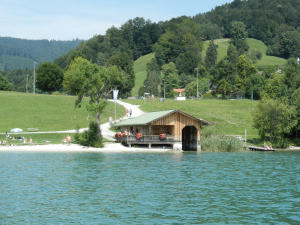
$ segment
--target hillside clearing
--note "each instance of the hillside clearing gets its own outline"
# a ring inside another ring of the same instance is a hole
[[[138,92],[140,87],[142,87],[146,78],[147,74],[147,65],[154,57],[154,53],[150,53],[137,59],[134,63],[135,82],[135,85],[131,92],[132,94],[132,96],[138,96]]]
[[[255,39],[249,38],[247,38],[247,42],[249,46],[249,48],[248,52],[254,51],[259,52],[262,54],[262,58],[255,63],[258,67],[273,66],[279,65],[283,65],[287,62],[286,61],[285,59],[273,56],[267,56],[266,54],[267,50],[267,46],[261,41]],[[218,39],[213,41],[218,45],[217,51],[218,53],[217,61],[219,61],[226,57],[227,53],[227,49],[229,45],[230,41],[230,39]],[[209,41],[205,41],[203,47],[202,55],[202,59],[205,59],[206,51],[208,47],[209,43]]]

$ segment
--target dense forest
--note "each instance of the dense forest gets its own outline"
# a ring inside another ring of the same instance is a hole
[[[191,17],[182,16],[168,21],[155,23],[143,18],[131,19],[118,28],[114,27],[109,28],[104,35],[98,35],[86,41],[80,43],[78,47],[56,59],[52,65],[43,65],[49,69],[46,74],[53,74],[52,70],[59,71],[58,67],[65,71],[76,71],[76,62],[80,62],[80,66],[92,77],[89,70],[104,71],[108,74],[115,69],[105,71],[105,67],[116,67],[120,70],[116,74],[122,74],[122,78],[118,77],[118,82],[110,86],[119,89],[121,97],[129,97],[135,81],[133,63],[138,57],[154,52],[154,58],[147,64],[147,76],[139,92],[140,97],[146,92],[156,96],[174,97],[174,88],[185,88],[186,96],[192,98],[247,98],[261,100],[261,104],[256,117],[257,124],[255,124],[262,137],[266,135],[278,146],[286,146],[286,138],[298,137],[299,130],[300,90],[300,66],[296,59],[300,56],[300,0],[234,0],[233,2],[217,7],[209,12]],[[271,63],[269,67],[259,68],[254,63],[264,56],[258,51],[250,51],[246,40],[250,37],[262,41],[267,47],[267,54],[288,59],[287,64],[282,66]],[[218,46],[215,39],[231,40],[223,58],[217,61],[217,54]],[[15,85],[15,89],[25,89],[16,87],[16,72],[5,72],[4,75]],[[24,49],[19,54],[23,57],[30,54]],[[203,55],[205,42],[209,41],[208,48]],[[49,91],[50,87],[40,87],[41,91]],[[74,86],[75,90],[79,89],[78,82]],[[274,124],[279,124],[273,133]],[[57,91],[60,91],[62,86],[58,85]],[[264,123],[266,117],[272,118]],[[10,50],[3,47],[3,51]],[[11,48],[12,53],[15,48]],[[199,80],[195,77],[199,75]]]
[[[7,37],[0,37],[0,71],[18,69],[28,69],[33,67],[33,62],[41,63],[47,61],[52,61],[64,54],[77,47],[81,40],[66,41],[44,40],[30,40],[22,39]]]

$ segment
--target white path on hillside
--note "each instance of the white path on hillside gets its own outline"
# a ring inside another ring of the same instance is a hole
[[[129,111],[130,109],[132,112],[131,118],[132,117],[136,117],[142,115],[144,113],[143,111],[139,109],[139,106],[130,104],[128,103],[123,102],[119,100],[116,102],[121,105],[126,109]],[[115,140],[114,139],[115,132],[114,132],[110,130],[110,126],[109,122],[102,124],[101,127],[102,136],[106,139],[111,141]],[[119,120],[125,119],[128,117],[126,116],[122,118]]]
[[[130,117],[136,117],[142,115],[144,112],[138,108],[140,107],[138,106],[123,102],[119,100],[116,102],[121,105],[126,109],[129,111],[131,108],[132,112],[132,116]],[[113,141],[114,139],[114,132],[110,130],[110,124],[108,121],[107,123],[101,124],[101,131],[104,138],[108,140]],[[45,131],[31,132],[13,133],[8,133],[11,134],[41,134],[60,133],[64,133],[66,134],[71,133],[75,133],[78,131],[76,130],[67,130],[63,131]],[[89,128],[83,128],[79,130],[80,133],[85,131]],[[126,116],[122,118],[120,120],[128,118]],[[1,135],[6,134],[4,133],[0,133]]]

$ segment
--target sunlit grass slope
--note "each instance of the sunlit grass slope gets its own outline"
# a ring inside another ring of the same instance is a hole
[[[138,96],[138,92],[140,87],[142,87],[147,75],[147,65],[151,60],[154,56],[154,53],[150,53],[150,54],[143,56],[137,59],[134,63],[135,82],[135,85],[133,89],[132,90],[132,96]]]
[[[257,138],[258,134],[256,130],[252,127],[253,123],[252,115],[256,107],[257,103],[256,101],[246,100],[187,100],[185,101],[167,100],[165,102],[161,102],[158,100],[125,100],[133,104],[141,105],[141,109],[147,112],[151,111],[155,111],[177,109],[187,113],[197,118],[202,118],[209,121],[215,123],[211,126],[217,134],[233,135],[243,135],[246,128],[248,137]]]
[[[261,65],[262,67],[267,66],[282,65],[286,63],[286,60],[282,58],[272,56],[268,56],[266,55],[267,47],[263,42],[255,39],[249,38],[248,37],[247,42],[249,46],[249,52],[253,51],[257,51],[262,53],[262,58],[259,60],[257,60],[256,65],[260,67]],[[218,45],[217,51],[218,53],[217,61],[219,61],[226,57],[227,53],[227,49],[229,45],[230,39],[217,39],[213,41]],[[209,43],[209,41],[205,41],[203,47],[202,58],[205,59],[206,51],[208,47]]]
[[[88,114],[84,107],[79,109],[74,107],[76,97],[70,96],[38,95],[28,94],[13,92],[0,92],[0,132],[6,132],[15,127],[22,128],[25,132],[29,128],[37,128],[41,131],[48,131],[63,130],[76,129],[77,126],[82,127],[88,127]],[[108,117],[114,115],[114,103],[109,103],[105,110],[102,117],[102,122],[108,121]],[[117,109],[118,117],[125,114],[125,109],[121,106],[117,105]]]

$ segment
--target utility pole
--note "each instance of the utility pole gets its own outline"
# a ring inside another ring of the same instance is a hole
[[[118,91],[115,87],[115,89],[113,89],[113,93],[114,107],[114,116],[115,118],[114,118],[116,122],[116,105],[118,96],[119,89]]]
[[[26,82],[26,93],[28,93],[28,79],[29,75],[27,73],[26,77],[27,75]]]
[[[165,98],[165,79],[163,79],[164,85],[164,100]]]
[[[199,94],[198,85],[198,68],[195,68],[197,72],[197,96],[196,94],[197,100],[199,98]]]
[[[34,64],[34,68],[33,81],[33,94],[35,94],[35,78],[36,80],[35,76],[36,76],[35,72],[35,68],[36,62],[32,63]]]

